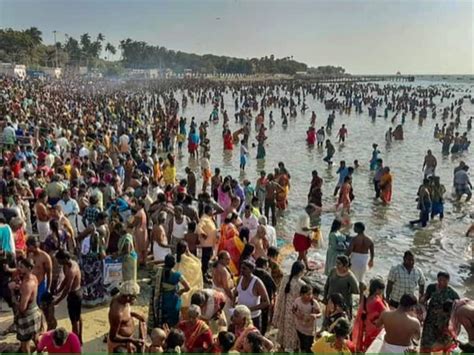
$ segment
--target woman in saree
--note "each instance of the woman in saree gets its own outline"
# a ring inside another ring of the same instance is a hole
[[[420,353],[440,352],[447,353],[454,349],[456,345],[452,340],[449,330],[449,324],[452,307],[453,302],[460,298],[456,291],[448,285],[450,276],[447,272],[439,272],[437,276],[437,283],[430,284],[427,288],[425,293],[420,302],[427,305],[427,314],[423,326],[420,348]]]
[[[181,240],[177,243],[176,254],[176,259],[177,263],[174,271],[180,272],[184,278],[189,282],[190,291],[182,295],[181,299],[183,308],[188,308],[190,304],[190,300],[192,295],[196,292],[204,288],[203,282],[203,278],[202,274],[201,269],[202,268],[200,259],[198,258],[189,251],[186,241]]]
[[[357,315],[354,324],[352,338],[357,352],[365,353],[375,339],[380,334],[381,329],[376,326],[377,321],[382,313],[390,309],[384,299],[384,295],[385,285],[383,281],[379,279],[373,279],[370,283],[368,297],[363,296],[361,299]]]
[[[311,349],[314,354],[325,354],[336,353],[340,355],[346,354],[350,355],[350,354],[354,353],[354,346],[352,342],[347,339],[350,333],[350,322],[346,319],[342,319],[333,327],[333,333],[323,332],[319,338],[315,341]]]
[[[118,255],[120,256],[122,263],[122,276],[123,282],[128,281],[136,281],[137,277],[137,260],[138,258],[134,246],[133,236],[129,233],[124,230],[121,223],[116,226],[116,231],[120,233],[121,236],[118,242]]]
[[[266,128],[262,125],[259,130],[259,132],[256,138],[257,142],[257,152],[256,159],[264,159],[266,155],[265,147],[264,145],[265,141],[267,138],[265,134],[265,130]]]
[[[242,253],[244,249],[245,243],[244,241],[246,237],[248,243],[249,231],[246,227],[241,229],[240,234],[239,232],[233,223],[237,218],[237,214],[231,214],[224,222],[224,223],[221,227],[221,236],[219,244],[218,251],[224,250],[228,252],[230,256],[231,260],[229,266],[230,271],[234,276],[239,275],[239,264]]]
[[[277,190],[276,197],[276,206],[278,210],[283,211],[288,207],[288,196],[290,188],[290,181],[288,173],[284,170],[276,168],[275,171],[275,180],[281,188]]]
[[[223,136],[224,146],[224,150],[233,150],[233,144],[234,146],[233,137],[231,131],[228,129],[224,132]]]
[[[223,181],[217,189],[218,200],[217,201],[219,205],[223,208],[224,212],[220,215],[221,217],[221,222],[226,218],[227,214],[227,212],[231,206],[232,190],[230,183],[231,179],[229,176],[226,176]]]
[[[393,178],[390,172],[390,168],[388,167],[384,167],[383,169],[383,173],[380,180],[381,198],[384,204],[388,204],[391,202],[392,194],[392,180]]]
[[[194,353],[211,353],[213,346],[213,336],[211,331],[206,322],[200,319],[201,315],[201,310],[199,306],[195,305],[190,305],[188,312],[188,319],[180,322],[177,328],[184,332],[185,338],[184,351]]]
[[[152,296],[150,300],[148,322],[148,329],[152,329],[158,327],[162,327],[166,323],[169,327],[173,327],[178,323],[181,307],[181,295],[189,291],[190,288],[188,283],[181,273],[173,270],[176,264],[176,260],[173,255],[169,254],[165,257],[164,266],[158,268],[156,273],[154,285],[152,289]],[[179,287],[181,284],[182,288]]]
[[[163,168],[163,175],[164,184],[167,185],[174,185],[176,182],[176,170],[174,158],[171,154],[168,154],[167,159]]]

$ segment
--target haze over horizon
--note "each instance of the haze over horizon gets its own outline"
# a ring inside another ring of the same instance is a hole
[[[170,49],[199,54],[212,54],[248,58],[274,55],[279,58],[289,56],[310,66],[331,65],[344,67],[347,72],[354,74],[394,74],[398,71],[404,74],[474,75],[474,0],[415,0],[411,1],[369,0],[296,0],[292,1],[202,0],[197,1],[175,0],[135,0],[78,0],[74,1],[58,0],[0,0],[0,28],[25,29],[34,26],[42,30],[44,43],[53,43],[53,30],[57,30],[57,40],[64,42],[66,33],[78,39],[81,34],[87,32],[94,37],[100,32],[105,35],[105,42],[110,42],[117,47],[120,40],[128,38],[166,47]]]

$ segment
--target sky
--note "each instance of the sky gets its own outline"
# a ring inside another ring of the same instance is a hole
[[[93,36],[103,32],[107,41],[117,46],[121,39],[129,38],[172,49],[203,54],[226,55],[245,58],[260,57],[273,54],[277,57],[293,56],[295,60],[306,62],[309,66],[330,65],[342,66],[351,74],[393,74],[399,71],[404,74],[474,74],[474,0],[230,0],[0,0],[0,28],[25,29],[35,25],[43,32],[43,41],[53,43],[53,31],[57,30],[57,41],[65,41],[65,34],[78,38],[83,33],[87,32]]]

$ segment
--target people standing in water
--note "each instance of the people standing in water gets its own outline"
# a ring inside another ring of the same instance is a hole
[[[420,224],[422,227],[426,227],[430,217],[430,213],[432,208],[432,204],[430,188],[430,183],[429,179],[424,179],[423,182],[418,191],[418,205],[417,207],[420,211],[419,215],[419,219],[410,221],[410,225]]]
[[[426,155],[424,159],[423,168],[422,166],[422,171],[424,171],[424,177],[427,178],[430,176],[434,176],[437,165],[437,161],[433,154],[431,150],[428,150]]]
[[[377,162],[379,158],[380,153],[381,153],[378,149],[378,144],[375,144],[375,142],[372,146],[373,150],[372,151],[372,156],[370,162],[370,169],[371,171],[375,171],[377,168]]]
[[[329,165],[327,166],[332,166],[333,162],[332,161],[332,157],[333,157],[335,153],[335,149],[333,145],[329,139],[328,140],[327,138],[325,147],[326,149],[326,156],[322,159]]]

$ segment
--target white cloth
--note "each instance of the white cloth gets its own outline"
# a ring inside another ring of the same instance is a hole
[[[245,213],[242,217],[242,225],[250,230],[250,238],[251,238],[256,235],[257,231],[259,225],[258,220],[256,216],[252,214],[248,217],[245,216]]]
[[[309,237],[312,233],[312,231],[308,230],[305,231],[304,229],[309,229],[310,227],[310,218],[308,214],[304,213],[299,216],[296,227],[295,232],[296,233],[307,236]]]
[[[363,280],[368,268],[368,263],[370,255],[368,254],[364,254],[353,252],[351,254],[351,269],[354,274],[359,282],[363,282]]]
[[[266,230],[266,235],[269,242],[269,246],[277,247],[277,240],[276,231],[274,227],[270,225],[267,225],[265,226]]]
[[[50,230],[49,221],[47,222],[37,221],[37,226],[40,242],[44,242],[47,237],[51,232]]]
[[[164,261],[166,255],[171,253],[171,249],[169,248],[161,247],[158,243],[154,242],[153,245],[153,253],[154,261]]]
[[[380,350],[381,355],[382,354],[389,353],[393,353],[404,354],[409,347],[407,346],[403,346],[388,344],[388,343],[384,341]]]

